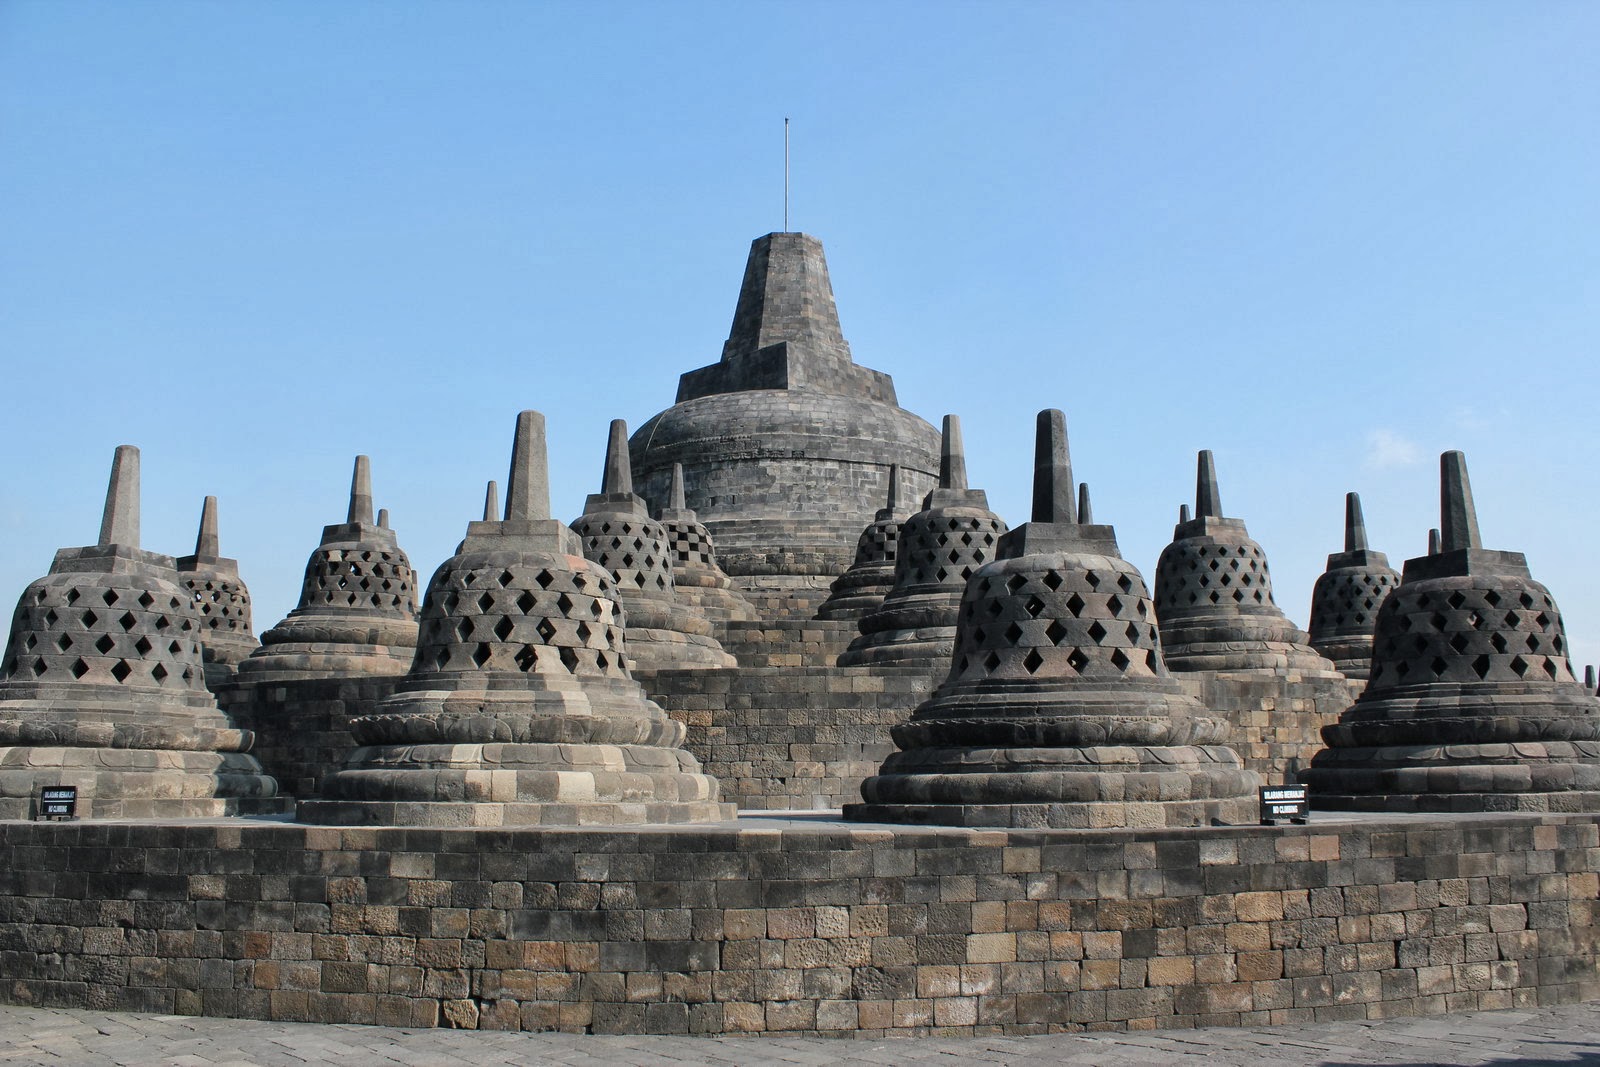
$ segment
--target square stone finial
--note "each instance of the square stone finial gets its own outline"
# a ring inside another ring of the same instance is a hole
[[[373,524],[373,501],[370,462],[369,456],[359,454],[355,459],[346,524],[364,523]]]
[[[483,516],[483,521],[494,521],[500,518],[500,511],[497,481],[491,479],[487,483]]]
[[[216,558],[220,556],[217,497],[209,495],[204,498],[201,521],[195,548],[195,556],[202,558]]]
[[[98,542],[98,546],[120,545],[133,548],[139,547],[140,527],[140,451],[135,445],[121,445],[116,448],[106,499]]]
[[[633,492],[633,486],[626,420],[614,419],[610,424],[600,493],[588,495],[585,502],[584,514],[614,513],[643,516],[648,513],[644,500]]]
[[[1449,451],[1441,454],[1441,550],[1445,552],[1482,548],[1473,497],[1464,454],[1459,451]]]
[[[674,462],[672,466],[669,494],[669,509],[681,512],[687,509],[683,467],[681,462]]]
[[[951,413],[943,417],[941,440],[939,488],[943,489],[964,490],[968,488],[968,482],[960,417]]]
[[[1047,409],[1038,413],[1036,427],[1035,463],[1033,487],[1032,521],[1043,523],[1077,523],[1073,498],[1074,486],[1064,413],[1057,409]]]
[[[1093,525],[1092,505],[1090,498],[1090,491],[1087,482],[1081,482],[1078,487],[1078,497],[1077,520],[1080,525]]]
[[[544,415],[538,411],[526,410],[518,414],[508,481],[505,521],[510,522],[550,520],[548,468]]]
[[[1362,508],[1358,492],[1348,492],[1346,498],[1346,505],[1344,547],[1344,552],[1353,552],[1365,550],[1369,547]]]
[[[1220,493],[1213,453],[1209,450],[1201,450],[1198,455],[1195,518],[1213,517],[1218,518],[1224,517],[1220,502]]]

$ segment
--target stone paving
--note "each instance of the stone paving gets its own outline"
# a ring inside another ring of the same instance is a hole
[[[828,1065],[1087,1064],[1104,1067],[1208,1062],[1219,1065],[1481,1065],[1600,1064],[1600,1002],[1554,1008],[1473,1012],[1444,1016],[1262,1028],[1225,1028],[1025,1037],[893,1039],[620,1037],[301,1024],[0,1006],[0,1064],[68,1064],[86,1067],[299,1067],[306,1064],[337,1063],[342,1067],[451,1064],[595,1064],[665,1067],[676,1065]]]

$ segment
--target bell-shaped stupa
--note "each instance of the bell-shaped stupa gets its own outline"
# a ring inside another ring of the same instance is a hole
[[[714,536],[721,565],[740,588],[794,617],[811,619],[833,580],[850,565],[857,536],[882,503],[889,466],[898,462],[906,490],[915,499],[934,485],[938,433],[924,420],[898,406],[891,377],[855,363],[843,335],[821,242],[803,233],[772,233],[752,242],[730,331],[719,362],[682,374],[675,405],[641,425],[631,439],[633,470],[643,494],[654,501],[665,497],[674,462],[684,465],[689,503]]]
[[[583,554],[607,570],[612,576],[626,621],[631,666],[641,670],[734,667],[738,662],[721,647],[705,614],[676,595],[668,534],[662,524],[649,516],[645,501],[633,491],[625,421],[612,420],[600,493],[587,496],[584,512],[570,525],[581,541]]]
[[[1400,582],[1400,574],[1389,566],[1386,554],[1369,549],[1359,494],[1352,492],[1346,496],[1344,551],[1328,555],[1326,570],[1316,581],[1311,602],[1310,645],[1349,678],[1362,679],[1368,678],[1377,613],[1384,600]]]
[[[921,665],[937,671],[947,666],[956,638],[956,626],[963,592],[972,573],[994,559],[1000,537],[1008,530],[1004,521],[989,510],[984,490],[969,489],[959,417],[947,414],[943,426],[939,486],[928,493],[919,512],[904,520],[898,540],[894,584],[879,608],[861,619],[859,635],[837,661],[840,666]]]
[[[886,506],[877,512],[873,522],[864,529],[858,539],[855,558],[849,569],[832,583],[829,596],[816,613],[819,619],[860,619],[880,606],[893,586],[899,536],[904,516],[898,509],[899,466],[895,463],[890,469]]]
[[[207,496],[204,500],[201,521],[194,554],[175,560],[180,581],[190,591],[201,623],[200,636],[203,653],[206,685],[213,690],[233,679],[240,665],[260,644],[252,629],[250,593],[240,577],[236,560],[220,556],[216,496]]]
[[[252,734],[229,725],[205,684],[200,621],[193,595],[182,585],[172,557],[139,549],[139,451],[127,445],[117,448],[98,544],[58,550],[48,575],[30,584],[18,603],[0,678],[0,818],[28,818],[41,786],[72,786],[78,789],[78,814],[100,818],[221,816],[278,808],[276,783],[247,752]]]
[[[1523,554],[1482,549],[1464,455],[1448,451],[1441,458],[1442,525],[1439,552],[1405,561],[1402,581],[1379,609],[1368,685],[1356,703],[1322,733],[1328,748],[1317,754],[1304,776],[1316,807],[1341,810],[1419,811],[1600,811],[1600,699],[1573,675],[1562,617],[1548,590],[1531,577]]]
[[[1064,827],[1181,826],[1250,821],[1255,814],[1258,779],[1223,742],[1229,726],[1185,693],[1163,662],[1151,598],[1139,571],[1121,557],[1112,527],[1078,522],[1063,415],[1050,409],[1039,416],[1032,521],[1001,537],[998,558],[974,572],[960,607],[959,635],[948,676],[933,696],[892,732],[898,749],[861,788],[866,803],[845,808],[848,819],[973,826]]]
[[[1195,517],[1174,527],[1173,541],[1160,553],[1154,585],[1163,649],[1169,665],[1177,671],[1227,671],[1258,670],[1332,673],[1333,665],[1308,646],[1308,636],[1291,622],[1274,601],[1266,557],[1260,545],[1250,538],[1243,520],[1223,517],[1214,462],[1211,451],[1199,452]]]
[[[377,712],[350,724],[359,746],[341,769],[323,781],[323,799],[300,805],[301,821],[338,824],[463,825],[582,825],[712,821],[732,817],[733,806],[718,802],[718,785],[681,746],[686,728],[666,716],[630,676],[621,608],[610,572],[583,557],[578,535],[550,516],[543,415],[529,411],[519,415],[503,521],[471,522],[459,551],[435,572],[426,594],[414,667]]]
[[[324,527],[321,542],[307,563],[299,604],[284,620],[261,635],[261,647],[239,666],[240,681],[260,682],[289,679],[401,675],[410,667],[416,644],[416,578],[393,530],[374,521],[370,461],[364,454],[355,459],[347,521]]]
[[[719,565],[710,533],[700,521],[696,512],[687,506],[682,464],[674,463],[666,506],[656,509],[654,517],[665,530],[674,591],[679,601],[699,609],[707,618],[715,622],[749,621],[757,619],[755,608],[743,594],[733,588],[731,580]]]

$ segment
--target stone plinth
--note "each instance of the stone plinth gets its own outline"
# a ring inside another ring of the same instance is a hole
[[[192,593],[181,584],[173,558],[139,549],[139,453],[132,445],[117,448],[99,542],[94,546],[58,550],[48,575],[30,584],[18,603],[0,677],[0,818],[31,818],[41,786],[76,786],[79,815],[102,818],[213,816],[279,809],[276,784],[247,753],[252,735],[229,724],[206,688],[201,643],[202,622]]]
[[[1407,560],[1402,583],[1386,599],[1378,614],[1370,678],[1363,694],[1339,721],[1322,731],[1328,748],[1316,756],[1304,777],[1321,808],[1397,811],[1533,810],[1600,811],[1600,700],[1573,675],[1561,614],[1548,590],[1532,578],[1522,554],[1482,549],[1463,455],[1452,451],[1441,458],[1443,519],[1440,553]]]
[[[831,581],[850,565],[856,538],[883,501],[890,465],[901,464],[906,490],[919,497],[933,487],[938,435],[924,420],[898,407],[890,376],[855,364],[841,330],[821,245],[813,236],[775,232],[753,242],[732,325],[720,362],[683,375],[675,405],[641,425],[631,440],[633,472],[645,497],[664,499],[674,463],[683,465],[687,500],[714,537],[722,567],[741,589],[793,601],[787,613],[811,617]]]

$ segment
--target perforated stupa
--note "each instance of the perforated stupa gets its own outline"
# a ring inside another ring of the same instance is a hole
[[[1311,601],[1310,644],[1349,678],[1368,678],[1378,611],[1386,597],[1400,582],[1400,574],[1389,566],[1386,554],[1369,549],[1360,498],[1354,491],[1346,496],[1344,551],[1328,555],[1326,568],[1315,584]]]
[[[425,825],[573,825],[699,822],[733,817],[733,806],[718,802],[718,786],[681,747],[686,728],[668,718],[631,677],[621,609],[610,572],[583,556],[578,535],[550,516],[543,415],[524,411],[518,419],[504,520],[471,522],[459,551],[436,570],[425,597],[415,664],[393,696],[350,725],[359,745],[342,768],[323,782],[325,800],[302,802],[298,817],[307,822]]]
[[[175,562],[180,581],[191,593],[201,624],[200,634],[207,687],[214,690],[234,677],[241,662],[260,645],[253,631],[249,590],[240,577],[237,560],[220,556],[217,504],[215,495],[204,498],[201,521],[194,554],[178,558]]]
[[[1032,521],[1000,538],[999,558],[975,570],[960,605],[959,634],[946,681],[893,735],[898,749],[862,787],[863,804],[846,807],[849,819],[985,826],[1094,827],[1202,825],[1213,819],[1244,823],[1254,815],[1257,778],[1223,742],[1228,725],[1186,694],[1164,665],[1152,602],[1139,570],[1121,558],[1112,527],[1078,522],[1063,415],[1053,409],[1039,416]]]
[[[682,464],[674,463],[666,506],[656,509],[654,516],[666,532],[669,560],[675,594],[678,600],[700,610],[707,618],[717,622],[750,621],[757,618],[757,612],[745,596],[732,587],[732,581],[719,565],[710,533],[700,521],[696,512],[687,506]]]
[[[879,608],[861,619],[860,635],[838,659],[839,666],[926,664],[931,671],[944,668],[956,640],[956,626],[963,592],[972,573],[995,558],[999,539],[1008,530],[1004,520],[989,510],[984,490],[969,489],[959,417],[947,414],[943,425],[939,486],[928,493],[919,512],[904,520],[898,540],[894,585]]]
[[[1264,670],[1322,674],[1334,673],[1334,666],[1308,646],[1308,636],[1291,622],[1275,602],[1265,553],[1249,535],[1243,520],[1223,517],[1212,452],[1199,452],[1195,517],[1174,527],[1173,541],[1160,553],[1155,580],[1155,606],[1159,618],[1164,654],[1172,669],[1182,671],[1221,671]]]
[[[370,460],[365,455],[355,457],[347,521],[324,527],[320,543],[307,562],[299,603],[282,622],[262,634],[261,647],[239,666],[240,680],[252,682],[346,676],[402,675],[410,667],[416,644],[416,580],[409,560],[392,529],[374,521]]]
[[[849,569],[833,581],[828,598],[818,610],[817,617],[821,619],[859,619],[878,608],[893,587],[899,536],[904,516],[898,509],[899,466],[891,464],[886,506],[880,509],[858,538],[855,558]]]
[[[1600,811],[1600,700],[1573,675],[1561,613],[1546,587],[1532,579],[1523,554],[1482,549],[1464,455],[1449,451],[1441,457],[1442,524],[1439,552],[1405,561],[1403,579],[1379,609],[1368,688],[1338,722],[1322,729],[1326,744],[1304,776],[1319,808],[1389,811]]]
[[[273,808],[277,787],[248,753],[252,735],[229,725],[205,684],[201,636],[203,624],[192,593],[181,583],[173,558],[139,548],[139,451],[130,445],[116,450],[99,539],[96,545],[58,550],[48,575],[30,584],[17,605],[0,678],[0,818],[29,818],[40,787],[62,785],[78,788],[78,815],[101,818],[218,816]]]
[[[649,515],[645,501],[633,491],[625,421],[612,420],[600,493],[587,496],[584,513],[573,522],[572,529],[580,538],[584,555],[611,573],[624,610],[632,665],[642,670],[733,667],[738,662],[721,647],[704,612],[677,596],[667,529]]]

